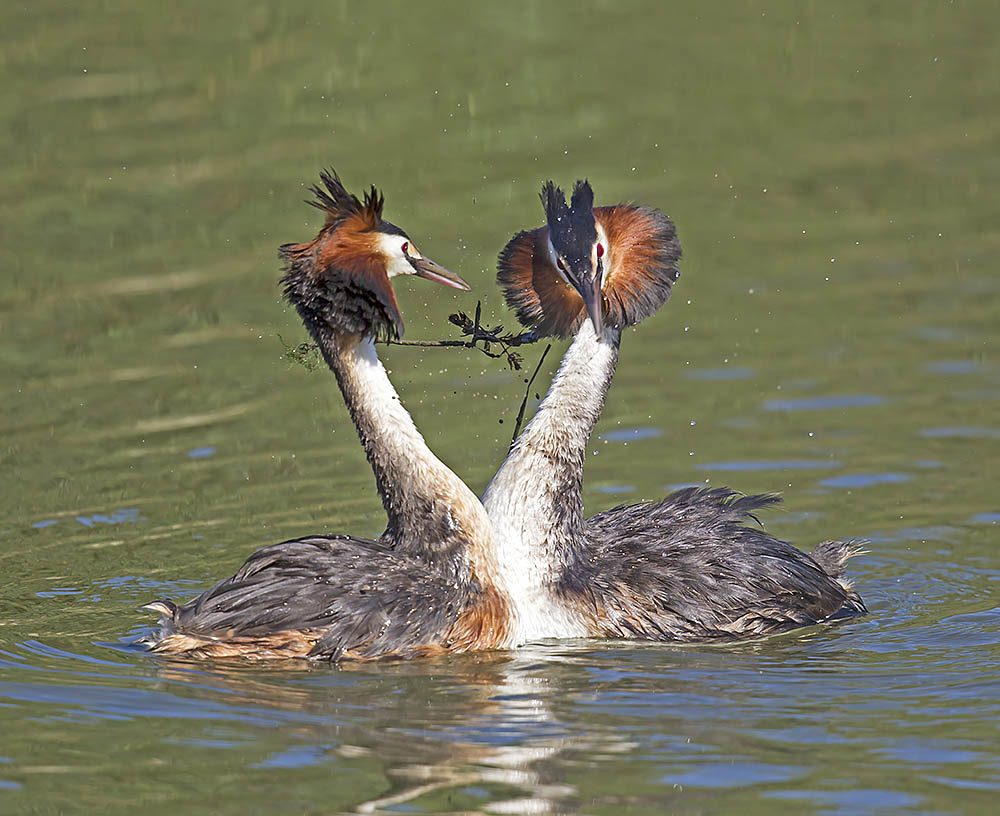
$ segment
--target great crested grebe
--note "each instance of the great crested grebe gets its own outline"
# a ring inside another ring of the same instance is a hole
[[[590,183],[578,180],[568,206],[563,191],[548,181],[540,193],[548,224],[515,235],[498,256],[498,281],[521,322],[542,336],[575,336],[543,401],[486,490],[482,500],[496,531],[498,556],[513,605],[517,640],[580,636],[656,640],[699,640],[750,637],[865,613],[863,601],[842,578],[844,563],[857,550],[842,542],[823,542],[809,555],[747,524],[756,511],[780,501],[774,495],[742,496],[727,489],[684,489],[657,503],[618,507],[583,519],[582,480],[587,442],[602,410],[617,361],[622,331],[654,313],[669,297],[681,252],[672,221],[656,209],[627,205],[594,208]]]
[[[492,527],[478,498],[430,451],[399,398],[377,356],[373,338],[400,336],[403,326],[390,280],[393,276],[414,274],[460,289],[469,289],[462,279],[421,255],[403,230],[382,219],[383,199],[372,186],[363,203],[345,189],[336,173],[323,173],[312,204],[326,213],[326,223],[312,242],[282,245],[284,296],[294,307],[334,373],[369,460],[388,519],[387,529],[377,541],[342,535],[316,535],[267,546],[252,554],[237,572],[181,607],[166,599],[147,606],[161,614],[161,630],[152,640],[152,651],[210,657],[368,659],[417,656],[490,648],[508,643],[509,605],[504,592],[497,588]]]

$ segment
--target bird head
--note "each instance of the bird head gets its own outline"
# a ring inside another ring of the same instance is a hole
[[[618,330],[637,323],[654,313],[670,296],[671,287],[680,274],[676,266],[682,252],[670,218],[653,209],[628,205],[594,208],[592,187],[587,180],[577,181],[568,204],[564,192],[550,180],[542,186],[541,199],[547,222],[545,226],[516,234],[498,256],[498,280],[507,301],[524,324],[540,335],[566,336],[576,331],[584,320],[589,319],[598,338],[607,325]]]
[[[583,180],[576,183],[569,205],[562,190],[549,181],[544,184],[540,196],[547,220],[548,234],[548,253],[559,277],[578,293],[598,335],[603,331],[602,291],[603,269],[606,238],[599,236],[593,209],[593,193],[588,181]]]
[[[316,198],[308,203],[324,212],[326,220],[317,237],[307,243],[282,245],[278,254],[285,262],[285,273],[281,280],[286,299],[295,306],[309,327],[317,322],[337,332],[393,338],[403,336],[403,324],[390,279],[402,275],[416,275],[453,288],[469,290],[468,284],[460,277],[423,255],[404,231],[383,218],[384,197],[372,186],[361,200],[347,191],[336,173],[326,170],[321,175],[322,186],[316,185],[310,188]]]

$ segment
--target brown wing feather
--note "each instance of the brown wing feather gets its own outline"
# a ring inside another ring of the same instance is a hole
[[[605,319],[608,323],[621,327],[637,324],[657,311],[670,297],[672,284],[676,282],[680,273],[676,266],[681,256],[681,249],[674,226],[668,217],[655,209],[626,205],[594,208],[595,219],[604,230],[608,241],[607,272],[603,286]]]
[[[554,335],[564,337],[571,335],[578,327],[585,314],[583,301],[573,288],[562,279],[551,263],[547,249],[548,227],[544,226],[534,230],[521,232],[514,236],[499,255],[497,279],[509,307],[514,309],[520,322],[543,336]]]

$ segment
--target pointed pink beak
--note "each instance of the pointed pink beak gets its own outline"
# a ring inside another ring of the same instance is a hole
[[[417,275],[443,285],[465,291],[471,290],[470,285],[459,276],[444,267],[425,257],[416,258],[407,256]]]

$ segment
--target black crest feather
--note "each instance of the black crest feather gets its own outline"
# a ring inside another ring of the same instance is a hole
[[[583,217],[592,211],[594,202],[594,195],[588,180],[585,179],[576,181],[572,195],[570,209],[572,214],[579,217]]]
[[[345,188],[338,174],[333,169],[326,169],[320,172],[321,185],[311,185],[310,190],[316,198],[305,202],[324,212],[327,217],[327,226],[337,226],[345,219],[353,215],[361,216],[368,224],[369,228],[377,228],[382,219],[384,197],[373,184],[365,193],[363,202]]]
[[[566,202],[565,195],[562,189],[549,180],[543,184],[540,197],[548,222],[560,222],[565,218],[568,222],[569,214],[569,208]]]
[[[574,188],[571,199],[571,204],[567,204],[563,190],[548,180],[542,187],[541,198],[546,215],[552,243],[558,254],[566,258],[571,267],[590,257],[591,249],[597,237],[593,208],[593,193],[588,181],[579,179]]]

